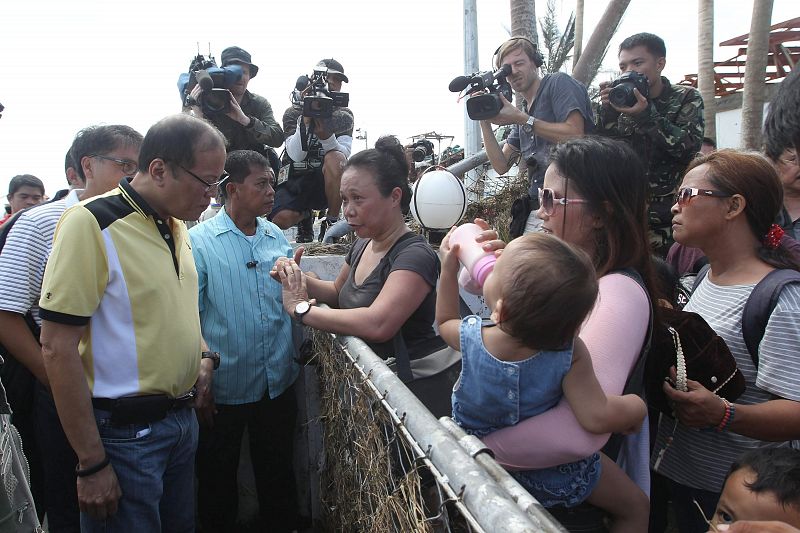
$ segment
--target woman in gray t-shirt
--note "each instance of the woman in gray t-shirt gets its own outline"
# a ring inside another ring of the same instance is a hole
[[[381,137],[373,149],[360,152],[350,159],[343,173],[340,189],[344,216],[358,238],[347,255],[345,263],[335,281],[323,281],[305,276],[295,261],[287,259],[277,261],[273,276],[278,276],[283,284],[283,301],[286,311],[309,326],[334,333],[357,336],[366,341],[378,355],[385,358],[396,353],[394,349],[401,340],[410,360],[422,357],[446,346],[434,331],[436,288],[440,267],[438,256],[425,240],[411,231],[405,223],[404,214],[408,212],[411,196],[407,178],[408,166],[403,147],[395,137]],[[449,408],[449,389],[445,387],[441,394]],[[314,306],[314,301],[328,304],[330,308]]]

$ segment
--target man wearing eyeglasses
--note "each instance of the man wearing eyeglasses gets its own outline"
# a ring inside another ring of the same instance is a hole
[[[673,203],[675,190],[688,164],[700,150],[704,135],[703,100],[698,90],[689,86],[671,84],[667,78],[661,75],[666,63],[666,50],[664,41],[658,36],[648,33],[639,33],[625,39],[619,46],[618,59],[622,74],[633,72],[644,75],[648,81],[647,95],[642,95],[638,88],[633,90],[635,104],[622,107],[616,106],[609,100],[612,89],[610,82],[601,83],[601,106],[598,115],[597,134],[621,139],[632,145],[644,160],[650,187],[650,240],[655,252],[663,257],[673,242],[671,225],[672,215],[670,210]]]
[[[518,200],[512,208],[512,237],[539,230],[542,221],[536,217],[538,190],[542,186],[550,147],[554,144],[589,133],[593,126],[594,117],[585,86],[564,73],[552,73],[540,78],[539,69],[543,63],[543,58],[535,44],[525,37],[512,37],[496,50],[496,69],[508,64],[511,68],[511,73],[507,78],[513,90],[524,97],[524,112],[503,98],[503,106],[496,117],[480,121],[485,150],[494,170],[500,174],[506,173],[521,154],[521,164],[527,164],[529,187],[528,196]],[[492,124],[513,126],[505,145],[501,149],[492,129]]]
[[[45,367],[64,431],[76,454],[77,491],[82,531],[194,531],[194,458],[199,432],[192,406],[207,400],[214,359],[201,359],[204,345],[200,332],[197,275],[184,219],[195,220],[206,206],[225,169],[225,139],[219,131],[206,122],[183,113],[163,119],[150,128],[142,142],[135,177],[123,180],[117,189],[66,210],[59,223],[44,276],[39,304],[42,321],[41,341]],[[118,164],[105,158],[103,163]]]
[[[37,334],[41,325],[38,303],[41,293],[42,277],[51,249],[53,236],[58,221],[64,211],[79,202],[104,193],[116,187],[122,178],[135,174],[142,136],[130,127],[121,125],[88,126],[76,135],[66,159],[65,166],[75,172],[79,188],[73,188],[64,198],[26,210],[13,222],[0,253],[0,342],[5,348],[4,386],[11,392],[10,401],[21,432],[33,475],[34,487],[46,489],[43,494],[36,494],[38,511],[47,513],[49,525],[53,531],[78,531],[79,519],[74,469],[76,458],[60,425],[53,400],[47,388],[48,381]],[[20,387],[28,378],[34,386]],[[16,373],[9,372],[12,365],[16,368]],[[44,476],[44,484],[39,477],[40,473]]]
[[[198,276],[201,329],[210,349],[220,354],[221,365],[214,375],[213,392],[214,403],[197,412],[200,423],[200,438],[197,456],[198,510],[203,532],[210,533],[236,530],[238,499],[237,476],[243,432],[247,429],[261,520],[260,529],[272,532],[289,532],[297,528],[293,465],[293,437],[297,409],[293,384],[299,373],[299,366],[294,360],[291,319],[282,309],[282,287],[270,279],[269,272],[278,257],[292,257],[292,248],[279,227],[262,217],[272,209],[274,201],[274,174],[265,156],[252,151],[233,151],[228,154],[226,169],[231,175],[219,186],[224,206],[218,215],[192,228],[190,235]]]

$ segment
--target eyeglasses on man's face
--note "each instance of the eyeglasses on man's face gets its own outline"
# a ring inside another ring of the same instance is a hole
[[[127,176],[130,176],[134,174],[138,171],[138,163],[134,161],[123,159],[119,159],[102,155],[96,154],[90,154],[89,157],[96,158],[103,160],[109,161],[118,164],[121,168],[122,172]]]
[[[679,189],[676,195],[676,202],[679,206],[683,207],[687,205],[692,197],[699,196],[715,197],[724,198],[730,197],[733,195],[719,191],[707,189],[685,187],[680,189]]]
[[[545,214],[549,216],[553,215],[556,205],[563,205],[565,206],[570,203],[583,204],[587,204],[589,200],[577,198],[560,198],[556,197],[554,191],[549,188],[538,188],[538,196],[540,205]]]
[[[203,184],[205,193],[207,193],[213,189],[214,190],[224,181],[229,177],[228,173],[224,172],[219,178],[219,179],[211,183],[206,181],[197,175],[180,164],[176,163],[177,166],[186,172],[191,176]]]

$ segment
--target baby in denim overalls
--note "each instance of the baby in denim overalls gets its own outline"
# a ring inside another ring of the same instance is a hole
[[[456,244],[449,250],[449,240],[444,241],[441,249],[444,253],[436,316],[442,338],[452,347],[462,351],[462,371],[452,393],[453,419],[469,433],[480,437],[546,411],[555,406],[564,394],[582,427],[592,433],[629,432],[639,429],[646,413],[645,403],[636,395],[606,396],[595,377],[588,351],[576,333],[594,305],[598,290],[595,270],[588,255],[553,236],[540,233],[524,235],[510,242],[498,258],[493,271],[485,280],[483,291],[494,325],[483,326],[480,317],[470,315],[462,320],[459,315],[457,278],[459,267]],[[606,502],[616,500],[615,508],[630,508],[619,504],[620,500],[638,501],[631,491],[640,491],[609,459],[596,453],[582,460],[545,469],[510,472],[544,507],[577,505],[585,500],[609,511]],[[646,531],[647,525],[619,512],[613,515],[612,532]]]

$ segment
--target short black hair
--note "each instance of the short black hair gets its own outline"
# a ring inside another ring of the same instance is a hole
[[[228,153],[225,165],[225,170],[229,176],[219,186],[217,196],[224,203],[227,198],[226,185],[231,182],[242,183],[252,173],[254,168],[262,170],[267,170],[274,175],[274,172],[267,158],[263,155],[257,152],[250,150],[237,150]]]
[[[84,183],[86,179],[81,162],[84,157],[91,155],[106,155],[121,146],[140,146],[143,139],[139,132],[126,125],[93,125],[80,130],[76,135],[71,146],[69,153],[73,163],[73,167]]]
[[[787,447],[778,448],[759,448],[748,451],[732,464],[728,476],[743,468],[748,468],[756,474],[756,480],[751,483],[746,483],[747,488],[754,493],[772,493],[783,507],[793,506],[800,511],[800,451]]]
[[[11,195],[15,194],[20,188],[27,186],[40,189],[43,196],[45,194],[45,190],[43,182],[35,176],[28,174],[23,174],[21,175],[17,175],[12,178],[9,184],[9,190],[8,194]]]
[[[620,43],[618,53],[624,50],[629,50],[638,46],[643,46],[647,49],[649,53],[658,58],[661,57],[666,57],[666,47],[664,41],[656,35],[650,33],[642,32],[631,36],[625,39]]]
[[[798,110],[800,106],[800,64],[798,64],[789,75],[780,83],[774,96],[770,103],[768,113],[764,125],[765,154],[774,161],[778,161],[784,150],[794,148],[800,151],[800,114]]]
[[[141,171],[147,172],[151,162],[158,158],[175,165],[191,168],[195,163],[195,153],[212,148],[217,143],[223,147],[227,144],[224,136],[212,123],[183,113],[165,117],[149,128],[142,142],[139,154],[138,166]]]
[[[709,137],[703,137],[701,145],[702,144],[706,144],[710,145],[714,148],[718,148],[715,140]]]
[[[75,169],[75,164],[73,159],[71,155],[71,149],[68,149],[65,156],[64,169],[65,173],[67,172],[69,168],[71,168]]]

